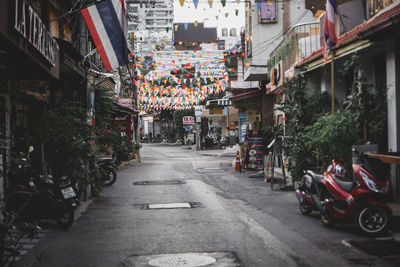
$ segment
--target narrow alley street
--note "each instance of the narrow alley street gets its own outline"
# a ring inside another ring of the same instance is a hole
[[[353,264],[386,266],[395,265],[395,261],[379,260],[373,256],[369,256],[350,246],[348,240],[363,239],[352,227],[339,226],[332,228],[323,228],[317,215],[313,216],[302,216],[299,211],[297,200],[293,192],[271,191],[268,185],[260,178],[248,178],[249,174],[234,173],[231,165],[232,157],[222,157],[204,156],[183,146],[144,144],[142,152],[142,163],[137,163],[120,171],[116,183],[112,186],[104,189],[103,195],[94,201],[88,209],[68,231],[54,230],[50,232],[40,241],[41,245],[30,253],[35,253],[36,261],[32,266],[22,260],[21,265],[38,267],[69,266],[176,266],[176,257],[172,254],[183,253],[193,253],[190,258],[201,262],[210,259],[216,261],[213,266],[344,266]],[[158,206],[153,204],[171,204],[177,203],[178,208]],[[158,260],[164,256],[171,256],[169,263],[165,260]],[[187,264],[182,266],[204,266]]]

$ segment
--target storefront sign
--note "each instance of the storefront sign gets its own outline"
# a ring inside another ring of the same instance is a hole
[[[262,132],[260,131],[254,130],[248,132],[248,152],[247,150],[249,162],[248,163],[248,169],[254,169],[260,171],[262,171],[264,167],[264,161],[263,156],[264,150]]]
[[[200,106],[202,105],[198,106],[195,106],[195,116],[202,116],[202,113],[204,109],[204,106]]]
[[[212,107],[210,108],[209,109],[209,113],[213,115],[221,115],[225,114],[223,112],[223,108],[221,107]]]
[[[183,119],[183,125],[190,125],[195,123],[195,118],[192,116],[184,116]]]
[[[118,104],[125,107],[132,109],[133,109],[133,102],[132,98],[119,98],[117,101]]]
[[[57,43],[40,18],[38,14],[34,11],[33,7],[28,4],[26,0],[15,0],[14,21],[14,29],[17,31],[35,47],[53,67],[56,63],[56,52],[58,52],[59,48]]]

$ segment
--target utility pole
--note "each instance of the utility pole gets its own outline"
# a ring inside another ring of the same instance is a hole
[[[335,55],[334,50],[332,50],[331,67],[331,109],[332,115],[335,111],[335,80],[334,73],[335,75],[334,68],[334,59]]]

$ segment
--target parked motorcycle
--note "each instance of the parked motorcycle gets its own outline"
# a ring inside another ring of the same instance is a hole
[[[60,225],[64,227],[70,227],[74,221],[74,212],[78,204],[75,191],[71,184],[70,180],[66,177],[62,177],[56,180],[49,175],[45,177],[40,177],[34,173],[29,158],[23,158],[16,160],[16,169],[10,172],[8,185],[7,183],[6,202],[7,210],[17,216],[16,221],[28,222],[37,221],[44,219],[54,219]],[[29,153],[33,152],[33,147],[30,147]]]
[[[387,231],[390,227],[392,212],[390,208],[386,203],[389,199],[388,194],[389,182],[389,170],[388,165],[375,158],[369,158],[368,155],[353,149],[359,160],[352,167],[354,174],[353,179],[349,178],[341,161],[337,159],[332,161],[323,175],[317,174],[311,171],[307,171],[304,175],[296,191],[296,195],[300,205],[300,210],[303,215],[308,215],[314,210],[320,211],[322,224],[325,226],[333,225],[336,221],[347,223],[354,223],[361,232],[370,235],[374,235],[381,234]]]
[[[104,185],[106,186],[110,186],[115,183],[117,176],[116,170],[118,169],[115,162],[116,162],[116,158],[101,158],[97,163],[99,167],[100,167],[103,169],[104,177]]]

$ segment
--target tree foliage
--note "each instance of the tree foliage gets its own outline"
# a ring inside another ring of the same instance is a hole
[[[173,113],[174,125],[174,129],[176,137],[177,138],[183,139],[185,133],[185,129],[183,127],[183,117],[186,116],[194,116],[194,109],[189,109],[185,110],[175,110],[174,115]]]

